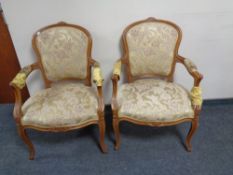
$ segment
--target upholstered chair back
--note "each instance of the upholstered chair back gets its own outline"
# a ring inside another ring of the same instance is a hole
[[[91,45],[91,41],[90,37],[89,32],[84,29],[80,27],[75,26],[66,24],[60,25],[55,25],[47,27],[41,30],[35,34],[33,41],[34,47],[40,58],[41,63],[44,71],[43,70],[45,78],[51,82],[52,82],[64,79],[71,79],[69,78],[78,79],[86,79],[88,72],[88,59]]]
[[[129,59],[129,67],[131,76],[159,75],[160,76],[169,76],[172,72],[174,65],[175,61],[174,57],[178,49],[180,32],[178,27],[170,23],[157,20],[153,19],[148,19],[148,20],[135,23],[126,28],[123,35],[124,46],[127,54],[127,58]]]

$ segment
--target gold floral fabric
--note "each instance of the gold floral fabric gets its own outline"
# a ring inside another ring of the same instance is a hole
[[[40,33],[37,33],[36,42],[38,48],[41,55],[42,64],[45,70],[46,75],[49,80],[54,81],[60,80],[66,78],[78,78],[83,79],[86,77],[87,69],[87,56],[88,38],[84,32],[73,27],[65,26],[67,27],[61,26],[53,27],[45,30]]]
[[[133,27],[127,32],[126,37],[128,46],[129,54],[130,69],[133,76],[138,76],[148,74],[158,74],[163,76],[167,76],[171,70],[174,58],[174,51],[176,43],[178,38],[178,34],[175,28],[170,25],[164,23],[158,22],[148,22],[142,23],[137,25]]]
[[[203,100],[202,97],[202,92],[201,87],[197,86],[194,86],[192,89],[190,94],[193,107],[194,106],[200,106],[201,108]]]
[[[99,63],[95,63],[93,70],[93,81],[96,85],[97,86],[102,86],[103,84],[104,78],[103,80],[102,72],[100,68]]]
[[[49,127],[60,127],[73,126],[81,124],[89,121],[98,120],[97,111],[97,107],[98,105],[96,92],[90,87],[84,85],[80,83],[68,82],[70,83],[64,83],[56,84],[50,88],[40,91],[33,96],[32,96],[23,104],[22,108],[23,116],[21,120],[23,125],[30,125],[42,127],[46,128]]]
[[[26,84],[26,79],[31,72],[32,70],[31,66],[26,66],[28,67],[24,67],[15,77],[11,82],[11,84],[19,88],[20,89],[22,89]]]
[[[118,60],[114,65],[113,75],[118,75],[120,78],[121,70],[121,63],[122,65],[121,60]]]
[[[169,121],[170,122],[179,120],[185,118],[193,118],[194,114],[189,93],[189,92],[179,85],[174,83],[167,82],[163,80],[151,79],[141,79],[143,80],[138,80],[131,83],[125,84],[120,87],[117,99],[119,107],[119,117],[126,116],[140,121],[149,122],[165,122]]]

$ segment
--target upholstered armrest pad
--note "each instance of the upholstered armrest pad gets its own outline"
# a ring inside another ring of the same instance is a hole
[[[192,73],[193,72],[197,71],[197,67],[190,59],[186,58],[184,60],[184,64],[188,70],[188,71]]]
[[[194,86],[191,91],[191,97],[192,105],[195,106],[202,106],[202,101],[203,103],[202,96],[202,92],[201,87]]]
[[[114,65],[113,75],[116,75],[120,77],[121,71],[121,60],[118,60]]]
[[[19,88],[20,89],[21,89],[25,86],[26,82],[26,79],[31,72],[32,71],[32,67],[31,66],[27,66],[22,69],[21,70],[10,83],[10,84],[15,86]]]
[[[93,80],[97,87],[98,86],[102,86],[104,80],[102,74],[100,67],[98,62],[95,62],[93,70]]]

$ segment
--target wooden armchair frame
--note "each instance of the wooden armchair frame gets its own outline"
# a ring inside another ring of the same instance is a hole
[[[201,110],[201,106],[197,105],[193,106],[194,112],[194,118],[187,118],[181,119],[177,121],[171,122],[144,122],[133,119],[127,116],[123,116],[119,118],[118,113],[119,108],[117,102],[118,82],[120,78],[121,64],[125,64],[126,68],[126,74],[128,82],[132,82],[137,79],[151,77],[161,77],[161,75],[150,74],[136,77],[132,76],[131,71],[130,73],[129,53],[126,39],[126,35],[129,30],[134,26],[142,23],[153,22],[159,22],[168,24],[172,26],[176,29],[178,33],[178,37],[174,51],[174,59],[171,71],[168,76],[162,77],[166,80],[172,82],[176,63],[180,63],[184,65],[187,70],[194,80],[194,87],[199,87],[200,83],[203,78],[202,74],[198,72],[196,67],[190,60],[183,57],[178,54],[178,49],[181,41],[182,35],[181,29],[175,24],[171,22],[163,20],[159,20],[151,17],[148,19],[136,22],[128,26],[124,31],[122,37],[123,52],[123,56],[116,62],[112,78],[113,87],[112,100],[111,105],[113,113],[113,127],[115,135],[116,142],[115,143],[115,149],[118,150],[120,146],[120,136],[119,123],[122,121],[126,121],[131,122],[135,124],[142,125],[162,127],[163,126],[167,126],[176,125],[185,122],[191,122],[191,127],[187,136],[185,144],[188,151],[191,151],[192,147],[191,146],[191,140],[198,126],[199,120],[199,115]],[[189,61],[189,65],[188,62],[186,62]]]
[[[105,131],[104,108],[104,102],[103,98],[102,85],[103,79],[100,70],[98,62],[93,59],[91,55],[92,43],[92,39],[89,31],[82,27],[77,25],[69,24],[63,22],[59,22],[59,23],[45,27],[36,32],[33,37],[32,44],[38,60],[39,61],[26,67],[22,69],[18,75],[20,74],[24,76],[24,81],[18,83],[13,80],[10,84],[14,91],[15,99],[15,104],[13,114],[17,127],[19,135],[28,147],[29,151],[29,159],[34,159],[35,155],[35,149],[26,132],[26,129],[34,129],[39,131],[58,132],[63,132],[77,129],[85,127],[92,124],[96,124],[99,126],[100,138],[100,145],[101,149],[105,154],[107,151],[107,147],[105,143],[104,144]],[[91,68],[94,67],[94,72],[96,68],[100,74],[97,78],[93,78],[97,88],[98,107],[97,112],[98,116],[98,120],[93,120],[80,125],[69,127],[64,127],[42,128],[29,125],[26,126],[21,124],[21,119],[23,115],[21,110],[22,104],[22,100],[21,89],[24,87],[26,79],[31,72],[37,69],[39,69],[42,73],[46,89],[50,87],[52,82],[47,79],[44,68],[42,64],[41,55],[36,45],[36,40],[37,34],[49,28],[56,27],[60,26],[66,26],[73,27],[84,32],[88,38],[87,59],[88,59],[87,64],[87,75],[85,79],[81,79],[67,78],[62,80],[83,80],[86,86],[92,86],[91,79]]]

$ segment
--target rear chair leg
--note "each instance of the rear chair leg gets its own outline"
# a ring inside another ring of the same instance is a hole
[[[17,126],[18,132],[24,143],[28,146],[29,152],[29,159],[32,160],[34,159],[35,155],[35,150],[33,145],[27,134],[26,129],[21,126]]]

